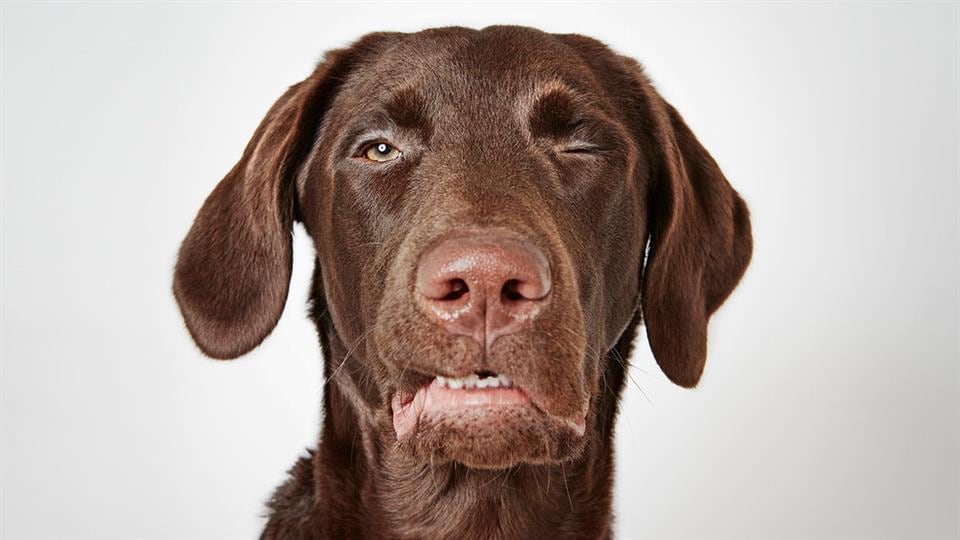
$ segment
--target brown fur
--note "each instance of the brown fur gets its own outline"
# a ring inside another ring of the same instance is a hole
[[[258,345],[276,325],[286,300],[291,264],[291,226],[300,220],[316,244],[317,256],[311,308],[325,355],[324,422],[318,450],[298,461],[272,499],[264,538],[541,538],[610,536],[614,422],[632,341],[643,313],[651,348],[666,376],[683,387],[696,386],[704,367],[708,319],[735,287],[750,260],[751,239],[748,209],[676,111],[657,94],[637,63],[588,38],[517,27],[443,28],[413,34],[371,33],[348,48],[330,52],[310,77],[294,86],[270,109],[239,162],[206,200],[182,246],[174,277],[174,292],[192,336],[206,355],[233,359]],[[553,290],[540,316],[526,330],[499,338],[486,350],[467,338],[445,332],[419,311],[411,298],[418,256],[438,239],[462,230],[514,235],[536,245],[551,261]],[[473,429],[468,425],[422,425],[412,441],[396,442],[389,398],[398,390],[413,390],[434,375],[459,376],[481,368],[510,373],[543,415],[505,415],[497,429]],[[384,138],[403,150],[402,160],[374,165],[356,154],[364,133]],[[560,420],[585,417],[585,435],[572,434]]]

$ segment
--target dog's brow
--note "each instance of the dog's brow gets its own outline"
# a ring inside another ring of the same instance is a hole
[[[555,87],[538,93],[529,112],[529,123],[531,131],[536,135],[564,135],[569,131],[579,108],[575,102],[575,98],[566,87]]]
[[[423,138],[429,138],[433,128],[426,102],[422,95],[412,88],[406,87],[394,92],[385,103],[385,110],[392,121],[399,127],[419,131]]]

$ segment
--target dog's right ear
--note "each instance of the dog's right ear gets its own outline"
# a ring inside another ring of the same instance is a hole
[[[173,291],[189,331],[200,349],[209,356],[221,359],[235,358],[258,346],[274,328],[280,317],[286,300],[292,265],[292,226],[294,219],[295,175],[310,151],[324,113],[352,67],[383,41],[387,34],[369,34],[348,48],[330,52],[307,79],[291,87],[272,107],[257,129],[239,161],[206,199],[180,249],[174,276]]]

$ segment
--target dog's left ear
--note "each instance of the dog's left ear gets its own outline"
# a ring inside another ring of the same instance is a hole
[[[635,59],[615,53],[599,41],[574,34],[556,36],[580,55],[625,114],[628,128],[648,162],[636,169],[638,188],[645,198],[649,255],[642,272],[641,293],[641,311],[651,349],[658,364],[671,381],[683,387],[694,387],[700,379],[706,360],[708,319],[730,294],[744,273],[752,255],[752,240],[749,212],[745,203],[729,183],[714,160],[693,134],[676,110],[658,94]]]
[[[658,364],[671,381],[681,386],[694,387],[699,380],[706,361],[708,319],[725,300],[740,280],[751,258],[752,240],[749,212],[745,203],[729,183],[712,157],[699,142],[676,110],[668,103],[644,80],[641,84],[655,147],[652,153],[656,155],[648,201],[650,248],[642,285],[642,312],[651,349]]]
[[[258,127],[239,161],[206,199],[181,247],[175,270],[173,291],[189,331],[200,349],[209,356],[222,359],[235,358],[257,346],[274,328],[280,317],[286,300],[292,265],[292,225],[294,220],[295,176],[310,150],[326,109],[351,68],[385,41],[386,32],[366,35],[348,48],[331,51],[308,78],[290,88],[273,106]]]

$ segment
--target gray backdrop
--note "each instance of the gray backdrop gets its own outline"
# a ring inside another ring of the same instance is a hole
[[[204,360],[187,336],[169,291],[175,252],[203,198],[235,162],[262,115],[287,86],[306,76],[321,53],[373,30],[512,23],[595,36],[643,62],[663,95],[678,108],[752,209],[756,249],[742,285],[712,321],[709,360],[699,389],[685,391],[666,382],[640,336],[617,432],[616,525],[621,537],[796,538],[950,537],[958,535],[960,468],[958,194],[960,10],[956,4],[471,5],[39,4],[2,6],[2,412],[0,532],[4,537],[149,538],[254,537],[263,522],[263,503],[291,463],[316,441],[321,393],[319,349],[304,306],[314,253],[302,229],[296,230],[294,275],[289,304],[277,329],[259,350],[235,362]]]

